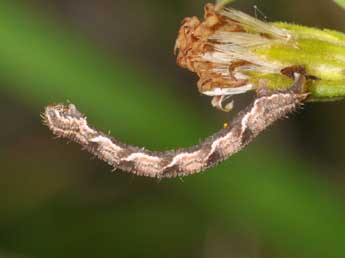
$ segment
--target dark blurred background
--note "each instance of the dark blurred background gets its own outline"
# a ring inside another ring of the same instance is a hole
[[[53,257],[203,257],[266,258],[287,257],[345,258],[345,134],[345,102],[312,103],[286,120],[280,121],[261,135],[247,148],[219,166],[204,173],[182,179],[158,180],[137,177],[118,171],[112,173],[110,167],[81,150],[78,145],[55,139],[46,127],[42,125],[40,115],[45,105],[69,100],[76,104],[92,124],[124,141],[157,150],[188,146],[218,130],[231,115],[217,111],[210,106],[210,99],[197,93],[196,75],[177,67],[173,53],[174,43],[181,20],[185,17],[195,15],[202,16],[204,1],[176,1],[46,0],[8,1],[0,0],[0,115],[1,119],[0,235],[0,257]],[[318,27],[345,30],[345,12],[329,0],[316,1],[310,0],[239,0],[233,6],[254,16],[254,4],[268,17],[268,21],[285,21]],[[243,107],[253,96],[236,97],[236,106]]]

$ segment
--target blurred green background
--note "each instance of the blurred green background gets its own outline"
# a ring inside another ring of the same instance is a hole
[[[0,257],[86,257],[200,257],[269,258],[284,257],[345,258],[345,133],[344,102],[312,103],[286,120],[280,121],[261,135],[247,148],[219,166],[204,173],[186,178],[160,181],[132,176],[119,171],[111,173],[111,168],[82,151],[78,145],[55,139],[46,127],[41,124],[39,115],[45,105],[70,100],[86,113],[90,122],[104,131],[109,131],[123,141],[157,150],[191,145],[218,130],[231,115],[217,111],[210,106],[210,99],[197,93],[195,75],[176,66],[173,51],[174,41],[181,21],[185,16],[202,15],[203,1],[176,1],[46,0],[8,1],[0,0],[0,110],[1,117],[0,240]],[[345,12],[329,0],[318,1],[308,0],[239,0],[233,6],[254,15],[253,5],[257,5],[271,21],[280,20],[345,31]],[[244,106],[253,96],[241,96],[235,100],[238,107]]]

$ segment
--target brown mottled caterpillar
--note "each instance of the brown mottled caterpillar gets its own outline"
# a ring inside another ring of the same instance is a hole
[[[43,117],[45,123],[55,135],[72,140],[80,144],[87,150],[116,169],[120,169],[137,175],[161,178],[179,177],[193,174],[214,166],[240,150],[244,147],[262,131],[278,119],[283,117],[300,107],[309,94],[304,92],[304,88],[306,79],[304,74],[295,73],[295,83],[289,90],[279,91],[268,93],[267,89],[262,88],[254,102],[237,115],[229,124],[228,126],[206,139],[201,143],[190,148],[157,152],[138,147],[125,144],[99,131],[88,125],[86,118],[72,103],[67,106],[59,104],[46,107]]]

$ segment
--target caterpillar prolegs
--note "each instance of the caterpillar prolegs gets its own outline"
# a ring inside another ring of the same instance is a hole
[[[264,86],[258,89],[258,95],[250,105],[240,112],[230,121],[228,126],[222,129],[199,144],[188,148],[164,151],[151,151],[135,146],[125,144],[110,136],[91,127],[88,123],[85,116],[72,104],[65,106],[61,104],[47,106],[43,114],[44,123],[47,125],[54,135],[74,141],[78,143],[91,153],[115,168],[137,175],[160,178],[180,177],[200,172],[214,166],[223,161],[246,146],[250,142],[261,132],[275,121],[284,117],[295,110],[302,105],[308,96],[305,90],[306,76],[301,73],[294,73],[294,83],[289,89],[280,91],[268,91]]]

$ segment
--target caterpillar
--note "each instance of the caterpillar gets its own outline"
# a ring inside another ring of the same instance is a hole
[[[47,106],[42,114],[44,122],[56,136],[68,139],[78,143],[91,153],[115,168],[134,174],[142,176],[161,178],[167,178],[187,176],[205,170],[218,164],[243,148],[261,132],[275,121],[284,117],[301,106],[308,96],[304,89],[306,81],[306,76],[300,73],[294,73],[295,81],[290,89],[278,91],[270,91],[263,86],[254,100],[250,105],[240,112],[229,122],[227,126],[197,145],[182,149],[163,151],[152,151],[139,147],[125,144],[114,138],[104,133],[99,131],[88,124],[86,117],[78,110],[74,104],[65,105],[61,104]]]

